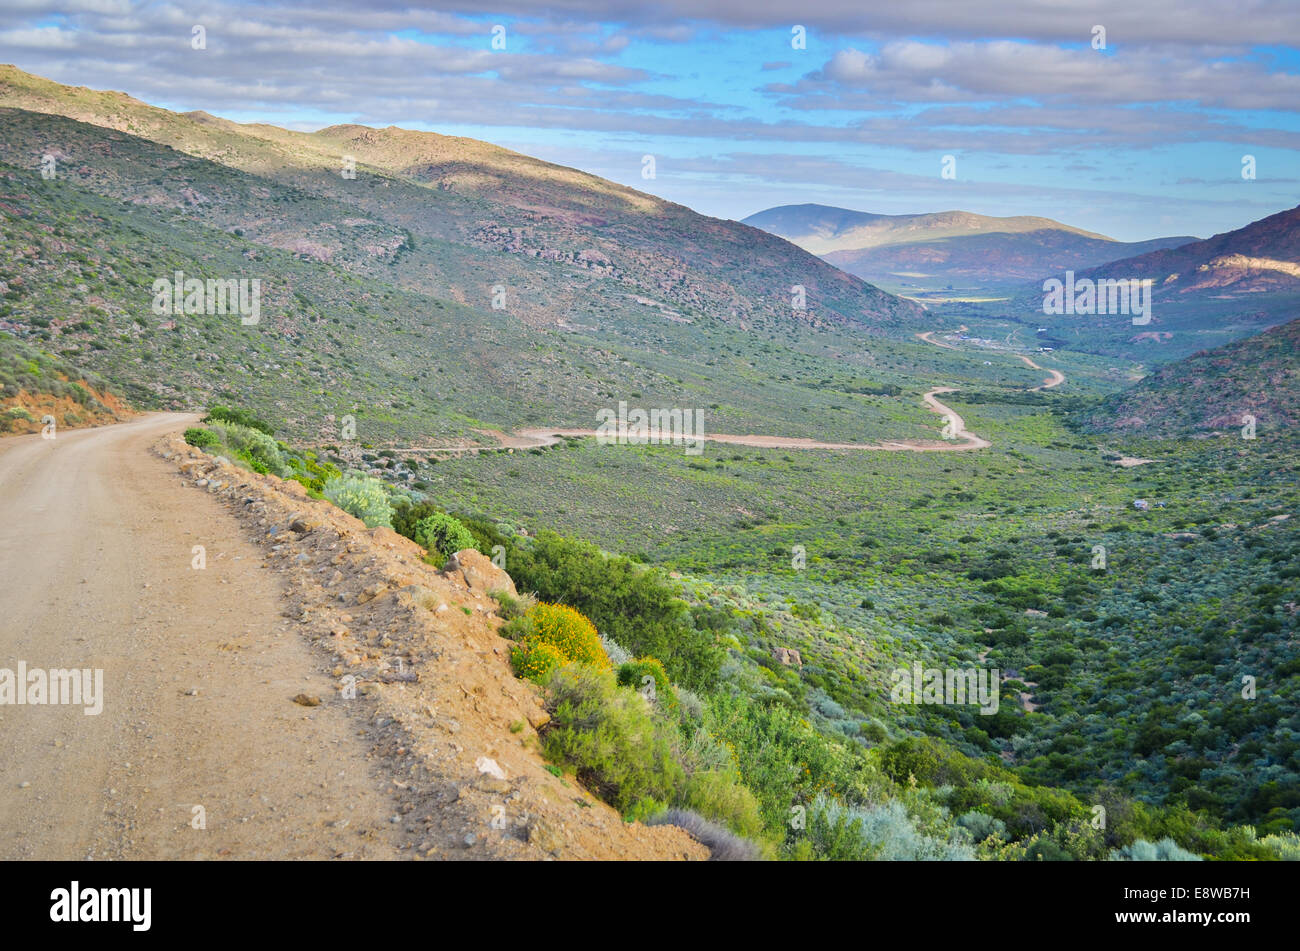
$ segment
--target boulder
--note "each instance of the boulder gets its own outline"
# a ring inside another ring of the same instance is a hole
[[[802,667],[802,660],[799,651],[795,649],[782,647],[778,647],[773,650],[773,657],[785,665],[791,665]]]
[[[470,591],[486,595],[493,591],[503,591],[516,598],[518,594],[513,581],[505,571],[495,566],[490,559],[474,549],[464,549],[453,555],[443,566],[442,573],[453,581],[462,581]]]

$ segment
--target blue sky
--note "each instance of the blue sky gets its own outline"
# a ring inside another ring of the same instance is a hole
[[[1300,168],[1300,6],[1293,1],[1098,0],[1083,5],[1047,0],[765,3],[761,0],[658,0],[654,3],[505,0],[489,13],[462,2],[341,4],[330,0],[261,3],[86,0],[62,4],[9,0],[0,12],[0,60],[65,83],[121,90],[160,106],[307,129],[343,122],[401,126],[479,138],[601,175],[720,217],[739,218],[775,204],[814,202],[890,214],[962,209],[992,215],[1036,214],[1129,241],[1176,233],[1209,236],[1297,204]],[[940,177],[944,155],[956,157],[956,178]],[[206,49],[192,49],[192,26],[205,28]],[[505,50],[492,49],[493,26],[505,27]],[[655,155],[656,178],[641,175],[645,154]],[[1241,177],[1245,155],[1255,159],[1255,180]],[[791,44],[795,25],[805,28],[805,49]],[[1095,27],[1105,29],[1105,49],[1094,48]]]

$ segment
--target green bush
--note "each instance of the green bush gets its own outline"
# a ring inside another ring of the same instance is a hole
[[[622,664],[617,671],[617,682],[623,686],[628,686],[640,692],[647,685],[646,678],[651,678],[654,685],[655,702],[658,708],[670,716],[675,715],[679,708],[678,700],[666,671],[660,661],[653,657],[643,657]]]
[[[675,805],[692,810],[708,819],[722,823],[738,834],[750,838],[760,838],[764,829],[758,802],[753,793],[739,782],[733,771],[710,770],[691,775],[675,799]]]
[[[424,547],[442,563],[458,551],[475,548],[474,538],[463,524],[453,517],[445,513],[438,512],[421,519],[414,527],[413,540]]]
[[[1112,852],[1112,860],[1119,861],[1203,861],[1200,856],[1181,848],[1172,839],[1166,838],[1154,843],[1139,839],[1129,846]]]
[[[674,727],[653,716],[646,702],[638,694],[618,687],[613,672],[571,664],[555,670],[548,684],[552,718],[542,729],[542,749],[548,759],[574,772],[582,783],[624,813],[669,800],[685,780],[684,771],[674,755]]]
[[[268,436],[274,436],[274,428],[248,411],[214,404],[201,422],[229,423],[259,431]]]
[[[493,590],[488,593],[498,604],[498,613],[503,620],[510,622],[523,618],[537,603],[536,597],[527,593],[522,594],[516,597],[503,590]],[[512,639],[519,639],[507,633],[503,628],[499,633]]]
[[[219,436],[210,430],[202,428],[193,427],[185,429],[184,438],[186,443],[200,449],[205,449],[212,446],[219,445],[221,441]]]
[[[287,462],[293,474],[292,478],[307,488],[319,498],[323,490],[325,482],[342,475],[338,467],[328,461],[320,462],[315,452],[306,450],[287,456]]]
[[[258,473],[268,473],[281,477],[287,477],[292,474],[279,445],[273,438],[262,431],[234,423],[212,423],[209,430],[215,434],[228,455],[242,462]],[[220,448],[215,443],[210,448]]]
[[[323,496],[341,509],[360,519],[369,527],[385,526],[391,527],[392,508],[383,483],[376,479],[357,475],[347,475],[331,479],[324,484]]]
[[[609,557],[592,545],[543,531],[530,545],[498,531],[495,527],[474,519],[470,526],[482,550],[490,551],[492,545],[504,545],[511,576],[519,588],[534,591],[542,600],[569,604],[591,619],[603,634],[639,655],[652,655],[660,659],[673,682],[694,689],[706,689],[716,683],[725,653],[712,630],[698,628],[688,607],[656,569],[637,564],[625,557]]]
[[[974,851],[961,837],[941,838],[922,833],[901,802],[893,800],[880,805],[848,806],[820,796],[809,810],[807,837],[813,857],[835,860],[936,861],[974,861]]]

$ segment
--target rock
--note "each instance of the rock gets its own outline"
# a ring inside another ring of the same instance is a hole
[[[289,527],[291,531],[300,534],[305,534],[310,532],[319,526],[319,522],[309,520],[302,518],[295,518],[290,523]]]
[[[293,702],[303,706],[312,707],[320,705],[321,701],[319,697],[315,696],[311,696],[304,693],[300,693],[293,698]]]
[[[467,848],[473,846],[477,841],[476,835],[472,833],[467,833],[464,837],[462,841]]]
[[[781,647],[773,648],[773,657],[785,665],[791,665],[802,667],[802,660],[799,651],[796,649]]]
[[[507,573],[494,565],[490,559],[474,549],[465,549],[453,555],[443,566],[442,573],[454,581],[462,581],[470,591],[486,595],[493,591],[504,591],[512,597],[519,597],[513,581]]]
[[[537,818],[528,827],[528,839],[529,843],[551,854],[558,854],[565,844],[564,834],[549,819]]]
[[[384,584],[380,583],[368,587],[358,594],[355,602],[359,604],[364,604],[374,599],[388,590],[388,586]]]
[[[479,757],[476,761],[476,766],[480,772],[488,775],[496,779],[503,780],[506,778],[505,773],[496,761],[487,757]]]
[[[534,730],[540,730],[540,728],[550,721],[551,717],[545,710],[539,707],[535,707],[526,714],[526,718]]]

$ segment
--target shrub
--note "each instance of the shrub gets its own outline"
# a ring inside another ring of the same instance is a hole
[[[569,606],[539,602],[529,611],[527,618],[533,624],[536,638],[557,648],[567,660],[600,669],[609,669],[611,664],[601,645],[596,629],[586,617]]]
[[[1004,841],[1007,837],[1005,824],[1000,820],[978,811],[970,811],[959,817],[956,823],[962,828],[968,831],[975,842],[982,842],[991,836],[1000,841]]]
[[[872,806],[847,806],[820,796],[809,811],[808,838],[817,857],[833,859],[904,861],[931,860],[975,860],[974,852],[965,842],[928,836],[918,831],[903,805],[895,800]]]
[[[230,423],[259,431],[268,436],[274,436],[274,428],[248,411],[214,404],[201,422]]]
[[[511,660],[514,671],[517,676],[539,683],[544,683],[549,679],[552,672],[565,664],[566,659],[560,650],[553,645],[541,640],[535,636],[525,638],[511,648]]]
[[[185,430],[184,437],[185,442],[194,447],[201,449],[220,444],[220,439],[215,432],[202,428],[192,427]]]
[[[1286,861],[1300,861],[1300,837],[1293,833],[1281,833],[1266,836],[1260,840],[1262,844],[1275,852],[1279,860]]]
[[[493,590],[488,593],[498,603],[498,613],[505,621],[512,621],[525,616],[537,603],[536,596],[528,593],[521,594],[517,598],[502,590]],[[511,636],[506,634],[502,636]]]
[[[289,456],[288,463],[293,472],[292,478],[307,488],[319,498],[325,482],[342,475],[338,467],[329,461],[321,462],[314,451],[306,450]]]
[[[254,471],[286,477],[290,471],[279,446],[273,438],[262,431],[234,423],[217,423],[211,429],[220,436],[223,444],[230,450],[232,455],[248,464]]]
[[[475,541],[467,528],[459,521],[446,513],[438,512],[423,518],[414,525],[412,538],[443,563],[458,551],[475,547]]]
[[[669,809],[647,820],[646,825],[673,825],[683,829],[700,843],[710,849],[710,861],[757,861],[763,857],[757,844],[743,838],[689,810],[679,809]]]
[[[733,769],[702,771],[690,776],[674,800],[675,804],[691,810],[709,819],[723,824],[739,834],[752,838],[759,838],[763,830],[763,821],[757,800],[753,793],[740,783]]]
[[[643,657],[638,659],[621,664],[617,671],[617,682],[623,686],[628,686],[643,693],[644,689],[647,685],[646,677],[650,678],[654,686],[654,701],[663,712],[670,715],[675,715],[679,707],[676,695],[668,676],[661,662],[653,657]]]
[[[340,508],[363,521],[369,527],[383,526],[391,527],[392,508],[383,485],[379,480],[364,476],[348,475],[331,479],[324,484],[323,495]]]
[[[620,667],[634,659],[632,654],[612,639],[602,633],[600,636],[601,644],[614,665]]]
[[[472,526],[480,545],[505,545],[511,576],[519,587],[534,591],[544,600],[569,604],[593,620],[602,632],[636,653],[658,656],[673,681],[697,689],[712,686],[717,680],[725,654],[712,631],[697,628],[688,607],[655,569],[636,564],[626,557],[608,557],[593,545],[542,531],[530,546],[497,530],[495,526],[475,521]]]
[[[1112,852],[1111,859],[1115,861],[1202,861],[1202,857],[1180,847],[1170,838],[1164,838],[1155,843],[1142,839],[1138,839],[1130,845]]]
[[[575,773],[578,779],[622,812],[644,807],[647,800],[665,802],[684,781],[684,772],[674,756],[673,727],[651,715],[648,705],[639,695],[619,688],[612,672],[571,663],[554,671],[549,682],[552,718],[542,729],[542,750],[548,759]]]

